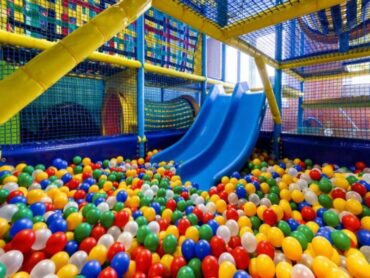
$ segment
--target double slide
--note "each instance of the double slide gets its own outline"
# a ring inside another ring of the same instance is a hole
[[[247,83],[241,83],[236,86],[232,95],[225,94],[222,86],[214,86],[200,111],[197,118],[192,126],[182,138],[177,143],[154,156],[151,162],[157,162],[174,160],[178,166],[178,174],[181,175],[183,181],[190,181],[194,184],[198,184],[201,189],[207,189],[218,182],[223,175],[230,175],[233,171],[238,170],[245,164],[256,143],[262,123],[265,110],[265,94],[262,92],[250,92]]]

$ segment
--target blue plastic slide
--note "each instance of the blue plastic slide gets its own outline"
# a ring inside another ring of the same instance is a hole
[[[160,152],[151,159],[152,162],[157,162],[174,160],[178,164],[184,163],[205,150],[206,150],[220,132],[223,123],[227,115],[228,110],[231,103],[232,96],[229,94],[225,94],[223,87],[219,85],[213,87],[194,123],[188,131],[177,143],[166,149]],[[235,87],[233,95],[240,95],[248,89],[247,84],[245,83]]]
[[[238,170],[246,163],[256,143],[261,126],[265,110],[265,94],[262,92],[255,93],[247,92],[248,88],[247,83],[240,83],[236,88],[231,98],[225,102],[224,106],[220,106],[219,94],[215,95],[214,90],[206,101],[194,124],[179,142],[152,158],[153,162],[174,160],[179,163],[178,172],[181,176],[183,181],[190,181],[199,185],[201,189],[207,189],[218,182],[223,175],[230,175],[233,171]],[[211,107],[217,103],[218,107]]]

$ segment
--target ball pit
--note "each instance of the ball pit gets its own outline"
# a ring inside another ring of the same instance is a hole
[[[74,157],[70,164],[62,159],[55,159],[51,166],[41,165],[32,166],[24,164],[0,166],[0,277],[24,278],[29,277],[180,277],[223,277],[227,278],[262,277],[370,277],[370,174],[364,163],[356,163],[353,169],[341,168],[335,165],[315,165],[311,160],[286,159],[274,164],[265,153],[255,153],[243,174],[236,172],[229,177],[223,177],[219,184],[206,191],[199,190],[197,186],[181,180],[172,162],[155,164],[148,163],[153,151],[145,159],[125,160],[121,157],[94,163],[88,158]]]

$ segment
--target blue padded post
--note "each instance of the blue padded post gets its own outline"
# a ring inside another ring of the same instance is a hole
[[[222,44],[221,55],[221,80],[225,82],[226,80],[226,44]]]
[[[145,74],[143,66],[145,62],[145,49],[144,26],[144,15],[138,18],[136,25],[136,30],[137,38],[136,36],[137,52],[137,60],[142,63],[142,67],[138,69],[137,76],[137,121],[139,141],[139,156],[144,158],[145,152],[145,144],[143,141],[145,134],[145,123],[144,100],[144,96]]]
[[[207,36],[204,34],[202,34],[202,75],[207,78]],[[200,102],[201,100],[201,105],[203,104],[207,96],[207,80],[206,80],[202,82],[201,87],[201,95]]]
[[[237,82],[239,83],[241,80],[241,53],[242,52],[238,51],[237,56]]]
[[[228,10],[228,1],[226,0],[219,0],[217,4],[217,22],[220,27],[225,27],[228,23],[228,16],[227,18]]]

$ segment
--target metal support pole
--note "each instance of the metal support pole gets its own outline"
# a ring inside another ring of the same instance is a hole
[[[226,44],[223,43],[222,45],[221,54],[221,65],[222,67],[221,80],[225,82],[226,80]]]
[[[202,76],[203,76],[207,78],[207,36],[204,34],[202,34]],[[204,103],[207,96],[207,79],[206,79],[202,82],[201,87],[201,105]]]
[[[142,65],[137,71],[137,126],[139,150],[139,156],[144,158],[145,152],[145,125],[144,102],[144,91],[145,77],[144,68]],[[137,50],[137,60],[144,65],[145,61],[145,54],[144,21],[144,15],[138,18],[136,25],[136,32],[137,36],[136,38]]]
[[[237,56],[237,82],[239,83],[241,80],[241,53],[242,52],[238,51]]]

